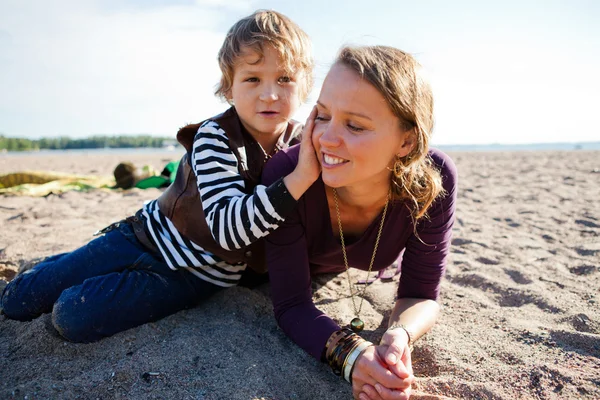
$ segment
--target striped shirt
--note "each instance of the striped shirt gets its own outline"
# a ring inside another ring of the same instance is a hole
[[[196,134],[190,160],[197,179],[197,184],[208,226],[216,242],[226,250],[239,249],[249,245],[275,229],[284,221],[286,214],[294,208],[296,202],[281,182],[276,182],[268,187],[261,185],[248,189],[238,169],[238,161],[231,148],[227,135],[215,121],[207,120],[201,125]],[[145,204],[143,210],[148,230],[152,239],[170,268],[175,269],[183,267],[202,279],[223,287],[236,286],[247,264],[230,265],[182,235],[173,224],[159,209],[157,199]],[[247,163],[244,148],[237,148],[241,163]]]

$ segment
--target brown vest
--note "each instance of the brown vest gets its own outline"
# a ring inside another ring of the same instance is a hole
[[[223,249],[214,239],[206,221],[195,174],[190,164],[191,155],[195,136],[202,123],[188,125],[180,129],[177,135],[177,140],[185,147],[187,152],[182,158],[174,181],[158,199],[158,203],[160,210],[174,225],[181,234],[204,249],[230,264],[244,262],[256,272],[263,273],[267,270],[264,255],[264,244],[261,238],[248,247],[230,251]],[[252,193],[254,187],[260,183],[263,168],[265,161],[265,156],[258,142],[243,128],[235,109],[232,107],[223,113],[211,119],[217,123],[226,133],[229,140],[230,147],[238,163],[238,170],[245,183],[246,194]],[[287,130],[280,137],[276,145],[275,152],[299,142],[298,137],[301,131],[302,125],[295,121],[290,121]]]

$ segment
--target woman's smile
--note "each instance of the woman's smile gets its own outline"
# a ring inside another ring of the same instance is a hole
[[[322,163],[323,167],[331,167],[335,166],[349,162],[349,160],[348,160],[331,155],[330,154],[322,153],[323,155],[322,159],[323,161]]]
[[[322,179],[325,184],[332,187],[362,187],[373,193],[372,185],[374,181],[385,182],[385,186],[381,190],[386,194],[390,183],[390,167],[397,154],[401,153],[406,133],[400,129],[400,121],[393,113],[383,96],[376,88],[350,68],[337,63],[331,69],[325,79],[317,105],[317,114],[313,136],[313,144],[320,156],[322,168]]]

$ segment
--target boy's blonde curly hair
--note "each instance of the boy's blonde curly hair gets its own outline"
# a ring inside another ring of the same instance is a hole
[[[214,94],[226,100],[233,84],[234,68],[240,57],[249,49],[262,56],[264,45],[270,45],[277,51],[285,69],[291,73],[299,71],[300,99],[305,102],[313,86],[313,69],[314,65],[310,38],[300,27],[283,14],[270,10],[258,10],[251,15],[240,20],[231,27],[218,54],[218,60],[222,75],[220,82]]]

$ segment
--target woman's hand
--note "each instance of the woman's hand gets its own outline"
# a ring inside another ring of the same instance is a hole
[[[298,163],[294,171],[284,178],[284,182],[289,192],[297,201],[304,193],[318,178],[321,172],[321,167],[312,142],[312,137],[315,118],[317,114],[317,110],[315,105],[308,117],[302,133]]]
[[[391,371],[395,373],[399,376],[404,376],[405,373],[413,374],[410,348],[408,343],[409,339],[408,333],[402,328],[395,328],[397,329],[388,330],[383,336],[379,347],[378,348],[381,352],[385,347],[385,352],[380,354],[381,358],[385,361]]]
[[[406,369],[400,360],[392,366],[388,365],[384,358],[390,351],[390,345],[381,345],[368,347],[356,361],[352,375],[352,386],[354,398],[362,400],[408,400],[410,393],[410,387],[414,378],[412,374],[412,369]]]

